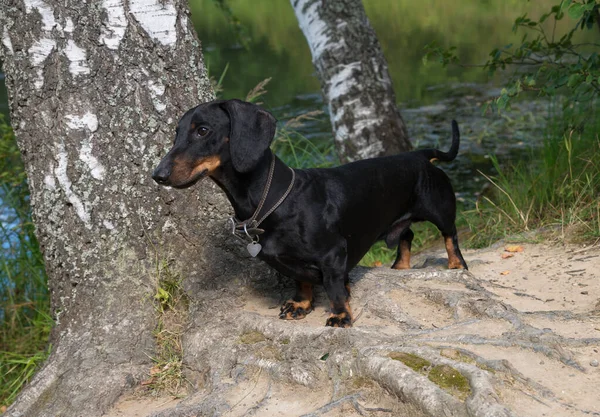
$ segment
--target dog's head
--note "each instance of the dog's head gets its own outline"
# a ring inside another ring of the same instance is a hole
[[[204,103],[186,112],[178,123],[174,145],[153,172],[152,177],[158,184],[180,188],[189,187],[207,175],[213,175],[223,166],[230,163],[236,172],[245,173],[252,171],[263,157],[275,134],[276,121],[271,114],[256,105],[238,100],[227,100]]]

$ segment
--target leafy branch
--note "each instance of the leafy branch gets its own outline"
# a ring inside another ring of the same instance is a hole
[[[480,67],[488,71],[490,76],[510,68],[514,70],[509,82],[492,104],[499,109],[508,108],[510,101],[524,91],[533,91],[542,96],[554,96],[558,90],[565,91],[569,98],[569,102],[590,102],[597,98],[600,93],[600,57],[597,53],[600,43],[574,42],[574,36],[578,31],[592,30],[596,25],[600,30],[600,5],[597,0],[563,0],[538,19],[533,19],[524,14],[516,19],[512,29],[515,34],[520,30],[525,30],[519,45],[511,44],[492,50],[486,63],[481,65],[467,65],[460,62],[454,46],[446,49],[433,44],[427,45],[425,60],[432,58],[444,65],[459,65],[463,67]],[[573,22],[570,30],[558,39],[556,35],[556,24],[567,15]],[[551,30],[548,29],[547,21],[552,21]]]

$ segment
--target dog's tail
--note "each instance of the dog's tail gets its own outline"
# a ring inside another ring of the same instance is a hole
[[[447,162],[454,160],[457,155],[459,147],[460,141],[460,135],[458,125],[456,121],[452,119],[452,143],[449,151],[445,152],[435,149],[424,149],[416,152],[422,153],[425,157],[431,161],[437,160]]]

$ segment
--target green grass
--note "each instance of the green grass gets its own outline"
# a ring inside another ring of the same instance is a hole
[[[170,269],[167,261],[159,261],[157,265],[157,284],[154,296],[155,308],[157,315],[157,325],[153,333],[155,338],[156,350],[150,358],[154,364],[149,371],[149,378],[141,383],[151,395],[158,396],[165,394],[178,398],[186,395],[190,386],[184,375],[182,335],[188,318],[189,299],[181,285],[182,279]]]
[[[314,117],[315,113],[311,113],[296,118],[289,121],[282,127],[278,131],[271,148],[285,163],[295,168],[325,168],[339,165],[339,160],[335,151],[333,140],[310,140],[293,129],[304,120]]]
[[[474,210],[464,213],[465,218],[473,233],[468,244],[475,247],[483,247],[503,238],[530,239],[533,231],[546,231],[545,238],[557,238],[563,240],[594,240],[600,238],[600,136],[600,118],[593,116],[593,112],[588,109],[570,109],[562,116],[556,116],[552,125],[548,127],[542,148],[532,151],[530,158],[511,164],[501,165],[497,159],[492,159],[499,174],[488,178],[492,191],[482,197]],[[574,125],[569,121],[586,119],[585,124]]]
[[[24,169],[12,130],[0,115],[0,239],[2,246],[0,253],[0,407],[8,405],[13,402],[21,387],[26,383],[46,357],[49,351],[48,340],[52,323],[46,277],[42,256],[34,232],[29,203],[29,196]]]

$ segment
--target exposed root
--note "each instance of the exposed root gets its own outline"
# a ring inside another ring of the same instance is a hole
[[[560,312],[541,312],[525,313],[502,301],[490,290],[498,286],[484,286],[469,271],[390,271],[379,269],[367,271],[360,270],[352,276],[354,306],[359,313],[353,329],[339,329],[281,320],[257,312],[223,309],[219,318],[214,317],[214,304],[198,304],[196,332],[200,337],[188,340],[187,352],[195,352],[189,361],[201,358],[208,368],[206,396],[194,406],[187,407],[186,411],[232,410],[260,416],[277,396],[280,382],[331,395],[329,402],[303,415],[319,417],[338,409],[361,415],[372,413],[394,413],[391,407],[369,408],[363,405],[364,391],[358,391],[348,382],[357,378],[371,381],[370,389],[384,388],[405,403],[430,416],[484,416],[511,417],[515,415],[505,402],[505,390],[547,408],[549,412],[561,409],[596,415],[597,410],[587,410],[568,403],[547,387],[525,376],[508,360],[488,359],[469,350],[469,345],[528,350],[560,362],[571,368],[585,373],[575,350],[600,344],[600,338],[578,338],[561,336],[552,330],[531,325],[532,317],[566,320],[586,319],[582,315]],[[225,401],[231,388],[226,382],[233,374],[240,375],[255,367],[262,368],[264,396],[246,411],[231,406]],[[389,357],[391,352],[403,352],[421,358],[425,365],[414,367]],[[434,378],[432,369],[457,375],[454,385],[447,385],[443,378]],[[249,343],[240,342],[246,334],[260,334]],[[319,315],[319,296],[313,314]],[[264,377],[270,378],[266,389]]]

